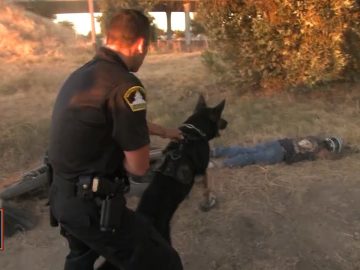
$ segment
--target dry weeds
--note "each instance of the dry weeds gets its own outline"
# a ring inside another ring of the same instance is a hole
[[[335,270],[354,270],[360,267],[359,249],[360,217],[358,207],[360,203],[359,153],[336,160],[323,160],[299,163],[290,166],[282,164],[271,166],[251,166],[240,169],[212,169],[209,176],[215,179],[215,191],[219,199],[218,207],[206,214],[197,209],[202,195],[201,185],[196,185],[190,197],[182,204],[173,222],[174,245],[180,251],[186,270],[211,269],[226,270],[230,269],[257,270],[314,270],[318,269]],[[226,81],[221,85],[216,85],[202,65],[199,53],[149,56],[139,75],[147,90],[150,119],[167,126],[175,127],[191,113],[199,93],[204,93],[211,105],[226,97],[225,117],[229,122],[228,129],[213,144],[250,144],[279,137],[324,134],[335,134],[344,138],[346,142],[355,145],[360,145],[360,104],[359,86],[339,86],[335,89],[324,89],[328,94],[297,97],[287,94],[269,97],[237,96],[234,91],[227,91]],[[48,127],[52,105],[59,87],[70,71],[91,57],[90,49],[58,57],[13,63],[0,71],[4,78],[0,82],[0,182],[13,172],[24,171],[32,163],[40,159],[46,147]],[[8,240],[6,256],[2,256],[1,268],[8,270],[27,268],[31,270],[49,269],[50,264],[56,269],[61,269],[66,247],[65,242],[59,240],[58,232],[48,227],[46,209],[35,211],[43,217],[38,229],[25,234],[27,240],[22,236]],[[167,141],[153,138],[153,142],[163,145]],[[130,198],[131,205],[135,205],[138,199]],[[30,257],[35,264],[27,265]]]
[[[65,28],[56,25],[47,20],[6,3],[0,0],[0,60],[2,64],[0,68],[1,79],[0,84],[0,173],[0,187],[5,183],[4,177],[16,172],[22,173],[41,159],[46,147],[48,134],[49,121],[52,105],[56,94],[65,77],[69,74],[70,70],[82,63],[91,56],[91,48],[85,46],[81,40],[76,40],[73,32]]]
[[[74,32],[74,31],[53,23],[49,20],[26,11],[4,0],[0,0],[0,49],[0,59],[9,62],[17,61],[20,56],[24,62],[31,60],[36,62],[39,57],[46,58],[50,57],[61,58],[64,52],[70,50],[70,51],[74,49],[68,45],[75,46],[79,41]]]
[[[330,270],[353,270],[360,266],[359,245],[360,220],[358,211],[360,187],[358,173],[359,153],[338,160],[297,163],[291,166],[281,164],[273,166],[251,166],[240,169],[212,169],[209,175],[215,179],[215,191],[219,199],[217,208],[207,213],[200,212],[198,205],[202,198],[201,185],[196,185],[190,197],[182,204],[173,221],[174,244],[180,252],[187,270],[209,269],[282,270],[294,269],[299,270],[325,269]],[[186,54],[149,56],[142,71],[138,74],[146,86],[149,100],[149,119],[172,127],[176,126],[190,114],[200,91],[208,97],[210,104],[215,104],[220,98],[227,97],[225,116],[229,122],[228,128],[214,144],[247,144],[280,137],[315,134],[336,134],[343,137],[348,143],[359,144],[359,98],[357,88],[343,90],[339,88],[339,93],[345,93],[337,98],[312,98],[287,96],[261,97],[237,97],[232,93],[220,92],[203,67],[198,53]],[[8,101],[7,117],[0,122],[10,130],[10,123],[23,123],[23,134],[31,133],[23,121],[31,121],[36,124],[43,115],[47,120],[56,90],[50,89],[41,92],[45,97],[40,104],[36,102],[39,92],[33,91],[21,91],[12,95],[2,95],[1,101]],[[46,231],[44,238],[37,238],[38,231],[32,231],[27,236],[37,241],[31,249],[45,254],[39,260],[42,266],[36,269],[47,269],[47,265],[57,265],[61,268],[65,246],[53,235],[58,233],[49,228],[45,220],[38,228]],[[14,143],[22,146],[22,152],[4,161],[15,164],[20,169],[21,155],[30,155],[32,142],[24,140],[20,134],[18,139],[7,143],[8,150],[13,148]],[[8,245],[15,245],[8,254],[16,254],[21,258],[27,258],[36,252],[18,247],[15,240],[9,240]],[[4,259],[5,269],[13,269],[22,265],[21,260],[15,261],[7,255]],[[77,63],[64,63],[63,68],[57,67],[65,76]],[[28,101],[25,111],[11,102],[15,96],[21,105]],[[135,206],[138,199],[132,197],[129,204]],[[157,144],[164,144],[165,140],[157,140]],[[42,140],[39,145],[46,147]],[[44,253],[44,245],[49,252]]]

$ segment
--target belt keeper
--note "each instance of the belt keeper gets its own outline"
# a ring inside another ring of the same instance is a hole
[[[99,183],[99,179],[98,177],[94,177],[92,183],[92,190],[94,193],[98,191]]]

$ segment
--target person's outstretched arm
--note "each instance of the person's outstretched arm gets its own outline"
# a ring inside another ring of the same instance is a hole
[[[159,136],[163,138],[165,138],[179,140],[183,139],[183,136],[180,130],[176,128],[165,128],[157,124],[156,124],[149,122],[147,123],[150,135],[154,135]]]

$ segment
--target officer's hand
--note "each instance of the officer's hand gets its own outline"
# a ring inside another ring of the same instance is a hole
[[[166,138],[174,140],[182,140],[183,138],[183,136],[180,130],[178,129],[170,129],[166,128],[165,130],[164,128],[164,134],[160,137],[165,138]]]

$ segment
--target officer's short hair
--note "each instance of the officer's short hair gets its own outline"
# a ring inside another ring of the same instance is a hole
[[[147,43],[149,41],[150,33],[150,22],[148,18],[141,11],[130,9],[122,9],[111,19],[107,27],[106,35],[109,43],[119,43],[125,45],[132,45],[138,38],[143,37]]]

